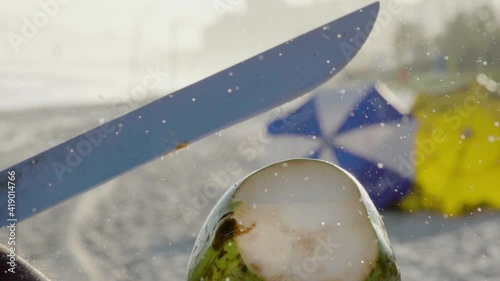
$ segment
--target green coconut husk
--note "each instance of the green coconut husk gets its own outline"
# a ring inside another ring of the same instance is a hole
[[[361,184],[347,172],[337,166],[327,162],[308,159],[293,159],[271,165],[252,173],[229,189],[223,196],[209,215],[198,236],[189,262],[188,273],[188,281],[231,281],[235,280],[250,281],[292,280],[393,281],[400,280],[400,273],[381,217]]]

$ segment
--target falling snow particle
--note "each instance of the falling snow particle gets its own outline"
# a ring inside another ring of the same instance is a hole
[[[232,93],[232,89],[230,87],[227,91],[228,93]]]
[[[259,55],[258,58],[259,60],[263,60],[264,58],[264,56],[263,55]]]
[[[196,98],[192,98],[192,101],[195,102],[196,100]]]
[[[165,124],[166,122],[166,120],[162,120],[162,123]]]
[[[378,163],[377,166],[380,170],[381,169],[385,166],[381,163]]]

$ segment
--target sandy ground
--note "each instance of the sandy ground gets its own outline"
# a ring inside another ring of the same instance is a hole
[[[193,242],[207,214],[227,186],[219,188],[208,196],[201,190],[218,175],[219,182],[228,181],[233,183],[253,170],[282,159],[269,150],[271,139],[259,137],[265,123],[274,117],[275,112],[270,112],[214,135],[190,146],[185,150],[152,162],[91,191],[51,209],[20,224],[17,231],[19,252],[30,258],[34,264],[54,280],[185,280],[187,263]],[[500,213],[478,212],[459,218],[447,218],[435,213],[422,213],[406,214],[395,212],[382,213],[405,281],[441,281],[445,280],[466,281],[500,281]],[[63,108],[0,113],[0,153],[2,170],[13,164],[95,126],[101,121],[111,119],[113,112],[107,107]],[[228,178],[220,177],[226,172],[229,161],[234,161],[239,169]],[[201,208],[185,208],[193,205],[193,199],[203,203]],[[6,229],[1,229],[0,241],[6,241]]]

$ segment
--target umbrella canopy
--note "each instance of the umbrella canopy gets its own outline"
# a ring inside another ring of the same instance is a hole
[[[325,159],[338,164],[356,177],[363,185],[378,208],[383,209],[398,201],[409,193],[413,179],[413,171],[411,166],[408,171],[403,171],[399,158],[408,157],[412,148],[413,136],[415,125],[406,113],[405,107],[384,84],[357,87],[347,90],[320,90],[308,101],[297,109],[282,118],[273,121],[268,128],[268,132],[275,137],[273,153],[281,151],[287,151],[284,156],[291,157],[305,157]]]
[[[414,165],[416,173],[416,185],[413,191],[403,202],[403,207],[408,210],[424,209],[441,211],[447,214],[459,214],[485,206],[500,208],[500,100],[497,84],[481,74],[477,81],[453,92],[443,95],[419,95],[414,108],[413,113],[419,124],[419,128],[416,134],[416,146],[409,160]]]

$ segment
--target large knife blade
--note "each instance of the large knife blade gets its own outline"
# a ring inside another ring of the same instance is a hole
[[[291,40],[133,111],[17,164],[0,173],[0,227],[23,220],[156,158],[183,147],[210,134],[298,97],[323,83],[340,71],[357,53],[373,28],[379,9],[377,2]]]

